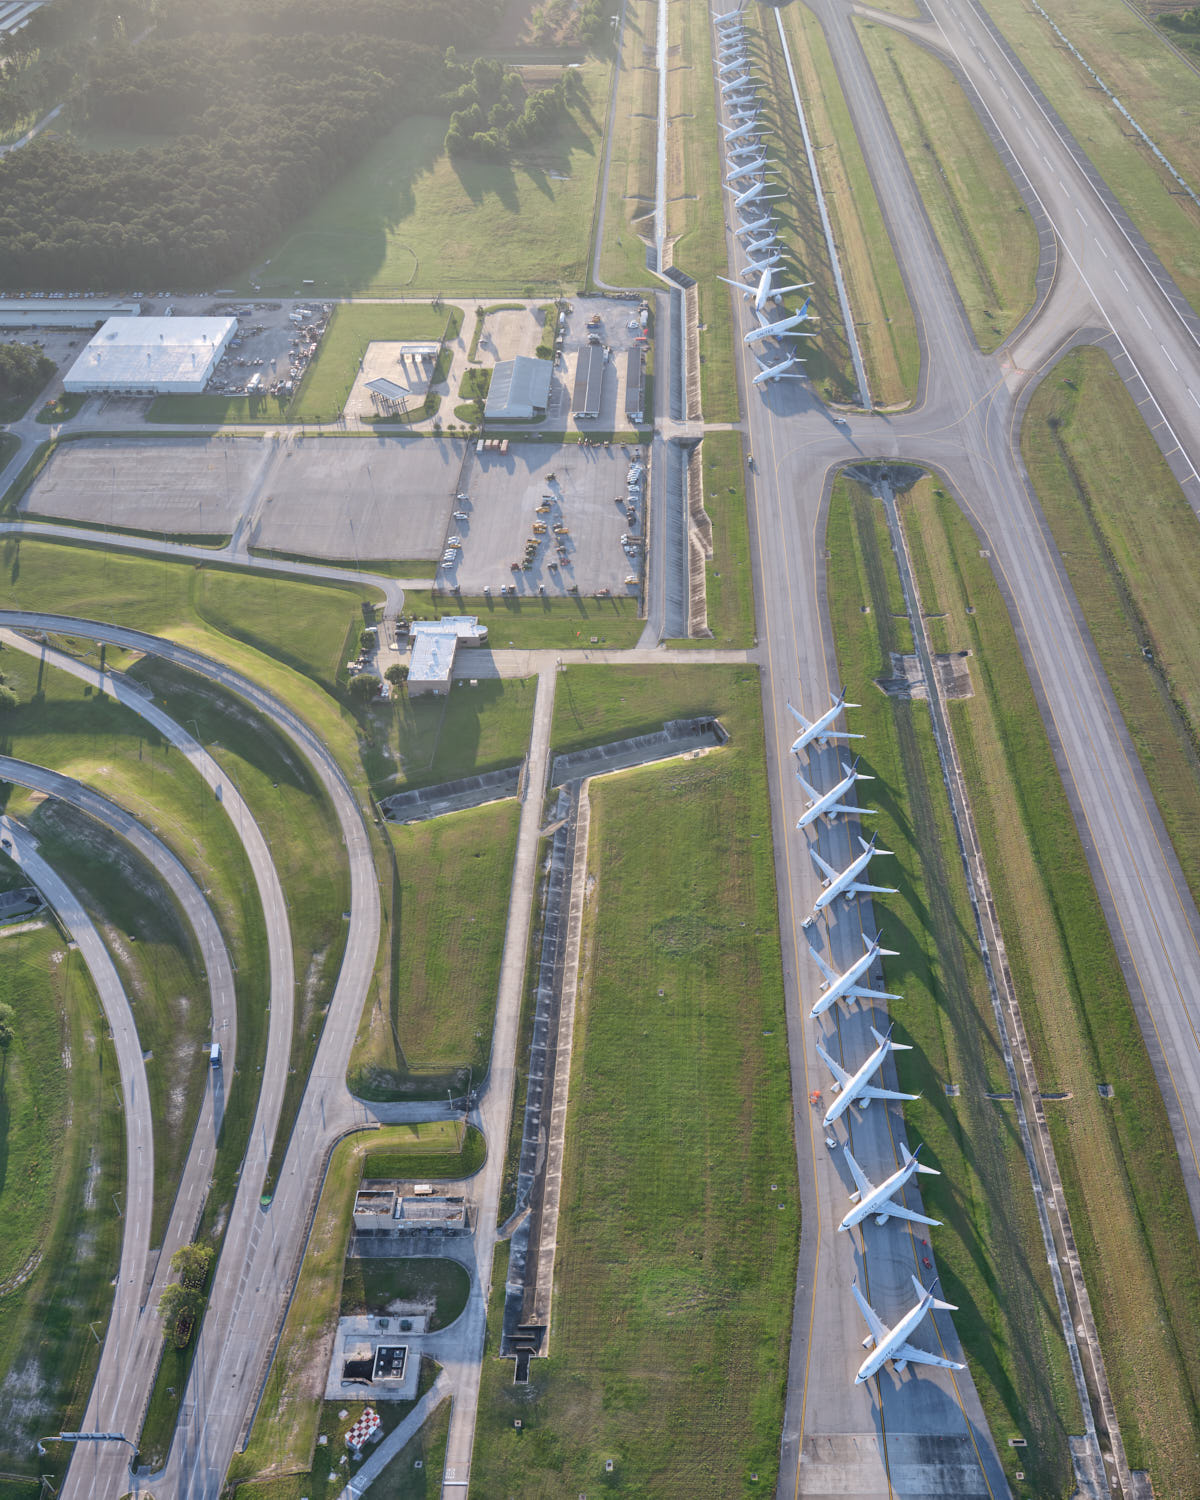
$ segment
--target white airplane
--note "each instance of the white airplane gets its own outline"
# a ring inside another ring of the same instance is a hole
[[[956,1311],[956,1306],[935,1298],[932,1288],[926,1290],[914,1275],[912,1279],[919,1300],[893,1329],[888,1329],[861,1294],[856,1282],[852,1284],[852,1291],[871,1331],[862,1342],[864,1348],[875,1348],[863,1362],[855,1378],[855,1385],[865,1383],[890,1359],[898,1373],[902,1373],[908,1362],[930,1365],[945,1369],[962,1370],[964,1365],[916,1348],[907,1341],[931,1309]]]
[[[726,144],[745,138],[755,132],[757,121],[757,115],[736,126],[725,127],[726,131]]]
[[[726,183],[731,184],[740,178],[754,175],[761,172],[765,172],[769,165],[774,165],[769,162],[764,153],[759,155],[756,159],[744,163],[728,171],[726,178]]]
[[[725,13],[713,13],[713,20],[716,25],[723,25],[733,21],[740,21],[742,14],[741,5]]]
[[[755,312],[762,312],[771,300],[777,301],[785,294],[806,288],[812,284],[801,284],[778,287],[773,287],[773,266],[761,264],[747,268],[743,274],[743,278],[754,275],[756,279],[752,282],[722,277],[718,279],[743,291],[744,298],[748,300],[753,297]],[[777,253],[772,259],[777,262],[780,257]]]
[[[824,876],[822,883],[824,888],[816,898],[814,913],[828,907],[840,894],[848,900],[856,894],[870,893],[887,894],[896,893],[896,889],[874,886],[860,881],[858,877],[864,873],[875,854],[891,854],[892,851],[876,848],[876,834],[869,844],[859,836],[858,840],[863,850],[842,872],[835,871],[820,855],[814,846],[810,846],[810,854]]]
[[[764,365],[753,378],[753,385],[758,386],[784,379],[805,379],[803,372],[804,361],[790,355],[783,361],[775,365]]]
[[[836,1077],[833,1088],[837,1096],[824,1115],[823,1124],[828,1129],[854,1102],[866,1109],[872,1100],[912,1101],[920,1096],[882,1088],[868,1081],[878,1070],[889,1053],[898,1050],[912,1050],[908,1044],[898,1044],[891,1041],[893,1026],[885,1034],[881,1034],[872,1026],[871,1031],[878,1045],[853,1075],[847,1073],[817,1042],[816,1051]]]
[[[874,1213],[879,1226],[892,1217],[936,1227],[942,1222],[916,1212],[892,1200],[917,1173],[941,1175],[936,1169],[920,1164],[917,1159],[917,1153],[910,1153],[906,1145],[901,1143],[903,1165],[878,1186],[872,1184],[854,1158],[848,1146],[843,1147],[843,1153],[858,1190],[850,1195],[850,1202],[855,1205],[845,1216],[839,1225],[839,1232],[850,1230]]]
[[[765,145],[758,136],[753,136],[748,139],[732,144],[727,143],[726,156],[733,158],[744,158],[761,152],[765,149]]]
[[[782,248],[772,240],[753,243],[747,247],[745,253],[751,257],[755,257],[747,269],[751,272],[778,266],[782,260],[783,254]]]
[[[747,60],[745,52],[741,50],[737,56],[731,58],[718,66],[718,75],[722,77],[746,66]]]
[[[739,195],[735,188],[728,187],[728,190],[735,193],[735,207],[740,209],[749,204],[758,202],[764,199],[764,195],[767,200],[779,198],[785,196],[780,192],[767,193],[766,189],[768,185],[765,181],[760,181],[753,184]]]
[[[901,996],[861,985],[857,982],[869,971],[876,958],[883,956],[899,956],[895,951],[882,949],[878,935],[875,939],[868,939],[864,932],[862,936],[865,952],[840,974],[836,973],[818,953],[809,946],[810,955],[826,977],[821,987],[821,994],[809,1013],[810,1019],[815,1019],[839,1000],[846,1001],[860,999],[899,1000]]]
[[[834,701],[831,708],[814,721],[810,722],[788,702],[787,708],[802,727],[802,732],[792,744],[791,751],[797,753],[813,743],[823,746],[833,740],[860,738],[864,735],[833,730],[831,726],[845,708],[856,708],[861,705],[847,703],[844,688]]]
[[[738,227],[734,231],[735,236],[739,238],[753,236],[759,237],[749,249],[757,248],[765,249],[774,247],[776,243],[773,221],[768,214],[761,218]]]
[[[796,824],[798,830],[808,827],[820,817],[825,815],[833,823],[840,814],[877,816],[877,810],[865,809],[845,803],[842,799],[851,792],[858,780],[875,779],[857,771],[857,759],[852,767],[842,762],[843,778],[833,787],[823,793],[816,790],[797,770],[796,775],[809,799],[809,803]]]
[[[807,320],[807,312],[803,309],[798,312],[772,322],[763,321],[759,327],[744,335],[744,343],[750,344],[766,338],[801,337],[812,337],[816,335],[799,331],[800,325]]]
[[[753,89],[754,83],[751,77],[748,73],[742,77],[725,81],[721,86],[723,95],[728,95],[740,91]]]

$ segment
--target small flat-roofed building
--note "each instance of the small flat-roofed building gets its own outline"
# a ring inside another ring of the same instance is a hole
[[[142,395],[169,393],[201,394],[229,341],[238,330],[235,317],[202,318],[178,317],[109,318],[90,340],[64,379],[64,389],[70,393],[109,392]]]
[[[552,371],[551,362],[526,356],[519,356],[513,359],[496,363],[484,407],[486,420],[527,420],[545,415],[548,405]]]
[[[598,344],[587,344],[581,351],[577,361],[572,408],[575,418],[597,418],[600,414],[604,371],[607,363],[605,350]]]
[[[456,651],[460,643],[470,646],[482,645],[487,640],[487,627],[472,616],[447,616],[437,621],[417,621],[412,628],[412,645],[407,686],[410,695],[433,693],[443,694],[449,691]]]
[[[625,401],[626,419],[639,424],[644,420],[644,356],[641,348],[636,346],[629,349],[627,359],[627,371]]]
[[[137,318],[141,311],[138,301],[97,298],[0,298],[0,329],[54,327],[80,328],[95,327],[111,317]]]
[[[466,1200],[460,1196],[418,1195],[399,1198],[395,1210],[395,1229],[401,1233],[422,1233],[442,1235],[457,1235],[469,1232],[470,1226]]]
[[[398,1195],[394,1189],[360,1189],[356,1196],[353,1212],[353,1220],[356,1232],[370,1234],[387,1233],[393,1230],[393,1219]]]

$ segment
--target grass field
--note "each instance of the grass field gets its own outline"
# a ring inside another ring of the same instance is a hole
[[[819,151],[819,167],[873,400],[881,406],[903,405],[915,398],[921,359],[913,312],[823,32],[814,15],[804,6],[787,6],[782,12],[815,151]]]
[[[587,93],[555,138],[508,163],[452,162],[443,151],[446,117],[411,116],[384,137],[269,255],[235,284],[244,292],[257,283],[265,293],[294,294],[310,279],[313,295],[469,293],[479,295],[572,288],[585,280],[608,75],[607,65],[591,60],[579,71]]]
[[[347,1074],[352,1091],[365,1098],[443,1097],[448,1087],[462,1093],[483,1076],[488,1064],[519,814],[515,798],[408,826],[387,825],[394,855],[391,897],[392,952],[389,991],[365,1010]]]
[[[898,1057],[902,1087],[922,1097],[904,1107],[906,1131],[943,1175],[921,1181],[925,1211],[944,1222],[931,1236],[948,1299],[960,1308],[953,1319],[970,1361],[971,1373],[1010,1484],[1018,1496],[1069,1496],[1074,1482],[1067,1436],[1081,1431],[1081,1418],[1041,1240],[1028,1171],[1010,1105],[987,1098],[1008,1088],[988,986],[926,704],[888,698],[868,684],[892,673],[889,653],[913,650],[910,623],[892,613],[902,591],[881,504],[858,485],[842,478],[834,490],[827,529],[829,605],[841,675],[863,707],[849,714],[849,728],[864,735],[866,769],[874,775],[872,828],[898,859],[888,865],[899,891],[875,909],[887,945],[899,954],[885,963],[885,987],[904,996],[890,1010],[912,1051]],[[1018,1453],[1004,1441],[1008,1434],[1025,1436],[1030,1446]],[[946,1081],[959,1085],[958,1098],[945,1096]]]
[[[713,696],[729,698],[730,746],[698,762],[651,768],[593,782],[588,898],[572,1075],[550,1358],[533,1362],[528,1386],[513,1386],[511,1364],[485,1358],[474,1461],[475,1481],[487,1495],[559,1496],[596,1485],[602,1455],[616,1460],[617,1483],[630,1493],[689,1496],[741,1494],[756,1471],[765,1494],[774,1486],[799,1221],[772,854],[756,673],[734,683],[723,673],[710,679]],[[492,1287],[503,1285],[503,1260],[498,1256]]]
[[[1039,16],[1019,0],[995,0],[989,14],[1192,304],[1200,302],[1200,210],[1181,194],[1176,183],[1133,136],[1127,123]],[[1196,73],[1172,52],[1135,11],[1116,0],[1071,0],[1052,8],[1056,22],[1195,189],[1200,192],[1200,143],[1193,115]]]
[[[944,615],[939,632],[957,648],[969,648],[975,697],[949,703],[951,717],[1041,1089],[1068,1097],[1045,1105],[1129,1462],[1148,1471],[1157,1494],[1200,1493],[1200,1349],[1182,1333],[1200,1317],[1200,1256],[1169,1123],[1003,600],[974,532],[952,501],[933,485],[922,485],[904,505],[905,528],[916,563],[925,612]],[[1113,1085],[1115,1097],[1100,1098],[1099,1083]]]
[[[1022,433],[1023,455],[1110,683],[1194,898],[1200,899],[1200,755],[1200,533],[1193,513],[1139,413],[1105,354],[1093,348],[1070,353],[1042,383],[1029,406]]]
[[[414,1310],[412,1304],[424,1304],[429,1311],[429,1331],[449,1327],[466,1307],[470,1290],[470,1276],[461,1264],[443,1257],[423,1258],[404,1257],[363,1259],[351,1257],[346,1262],[340,1305],[340,1316],[401,1314]],[[396,1302],[406,1304],[404,1308],[395,1307]]]
[[[37,422],[48,425],[62,423],[73,419],[82,408],[88,398],[86,394],[62,392],[56,400],[41,407],[34,418]]]
[[[1039,240],[1030,214],[968,98],[948,67],[920,46],[890,29],[861,21],[859,35],[978,344],[985,352],[998,346],[1034,303]]]
[[[412,1178],[416,1179],[445,1180],[470,1177],[482,1167],[487,1155],[486,1140],[475,1126],[463,1126],[460,1120],[443,1120],[389,1128],[385,1145],[375,1147],[369,1145],[361,1167],[364,1178],[391,1179]]]
[[[289,1311],[246,1450],[234,1456],[226,1482],[308,1475],[313,1466],[318,1432],[338,1407],[327,1408],[322,1400],[332,1339],[339,1313],[347,1246],[352,1225],[351,1210],[365,1154],[414,1143],[413,1127],[387,1127],[359,1133],[339,1143],[333,1151]],[[244,1493],[266,1498],[335,1495],[337,1491],[288,1484],[280,1488],[256,1487]],[[403,1403],[380,1403],[398,1421],[406,1409]]]
[[[6,432],[0,432],[0,471],[4,468],[17,451],[20,445],[20,440],[16,435]]]
[[[566,753],[660,729],[664,721],[717,713],[727,725],[747,713],[746,694],[757,689],[757,670],[752,666],[609,667],[572,664],[558,679],[552,728],[552,746],[556,753]]]
[[[755,618],[748,521],[746,505],[744,446],[741,436],[733,431],[709,433],[701,444],[700,457],[705,509],[712,523],[713,556],[706,564],[707,623],[713,638],[697,644],[736,647],[751,647],[755,638]]]
[[[655,7],[649,0],[626,0],[617,99],[611,122],[612,141],[608,195],[605,208],[605,231],[598,264],[592,270],[604,283],[621,287],[639,287],[651,284],[646,261],[647,240],[653,246],[654,175],[657,95],[657,74],[654,67]]]
[[[124,1185],[124,1124],[119,1102],[119,1075],[100,1007],[83,963],[66,946],[56,928],[50,925],[0,938],[0,1000],[17,1010],[14,1042],[0,1058],[0,1220],[5,1228],[0,1240],[0,1463],[10,1495],[43,1492],[35,1476],[48,1473],[58,1485],[71,1453],[60,1444],[39,1459],[35,1444],[45,1433],[80,1427],[99,1355],[99,1343],[85,1332],[90,1324],[102,1340],[119,1256],[121,1224],[113,1197]],[[19,1475],[29,1476],[30,1489],[23,1490]]]
[[[560,647],[586,647],[594,635],[598,643],[613,647],[635,646],[645,624],[639,617],[637,598],[620,596],[602,598],[581,595],[564,598],[477,596],[409,590],[405,595],[405,605],[415,618],[433,618],[448,611],[475,614],[489,629],[489,645],[494,649]]]

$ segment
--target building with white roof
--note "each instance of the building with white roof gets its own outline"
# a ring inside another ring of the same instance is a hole
[[[57,327],[80,328],[94,327],[111,317],[137,318],[140,313],[140,303],[134,300],[99,298],[55,298],[0,297],[0,328],[30,328]]]
[[[412,645],[407,685],[410,696],[432,693],[445,695],[449,690],[458,643],[473,646],[482,645],[487,640],[487,627],[472,616],[447,616],[437,621],[417,621],[412,628]]]
[[[485,418],[490,421],[527,420],[545,415],[549,399],[552,370],[551,362],[526,356],[519,356],[513,359],[496,363],[485,402]]]
[[[63,380],[68,393],[111,392],[142,395],[169,393],[201,394],[238,325],[235,317],[142,317],[134,318],[110,318],[94,335]]]

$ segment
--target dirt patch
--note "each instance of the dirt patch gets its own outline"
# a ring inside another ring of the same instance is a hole
[[[876,686],[891,697],[911,700],[928,700],[928,686],[918,658],[915,654],[890,653],[892,669],[891,677],[874,679]],[[947,699],[965,699],[974,695],[969,666],[969,651],[949,653],[935,653],[931,659],[938,678],[941,695]]]

